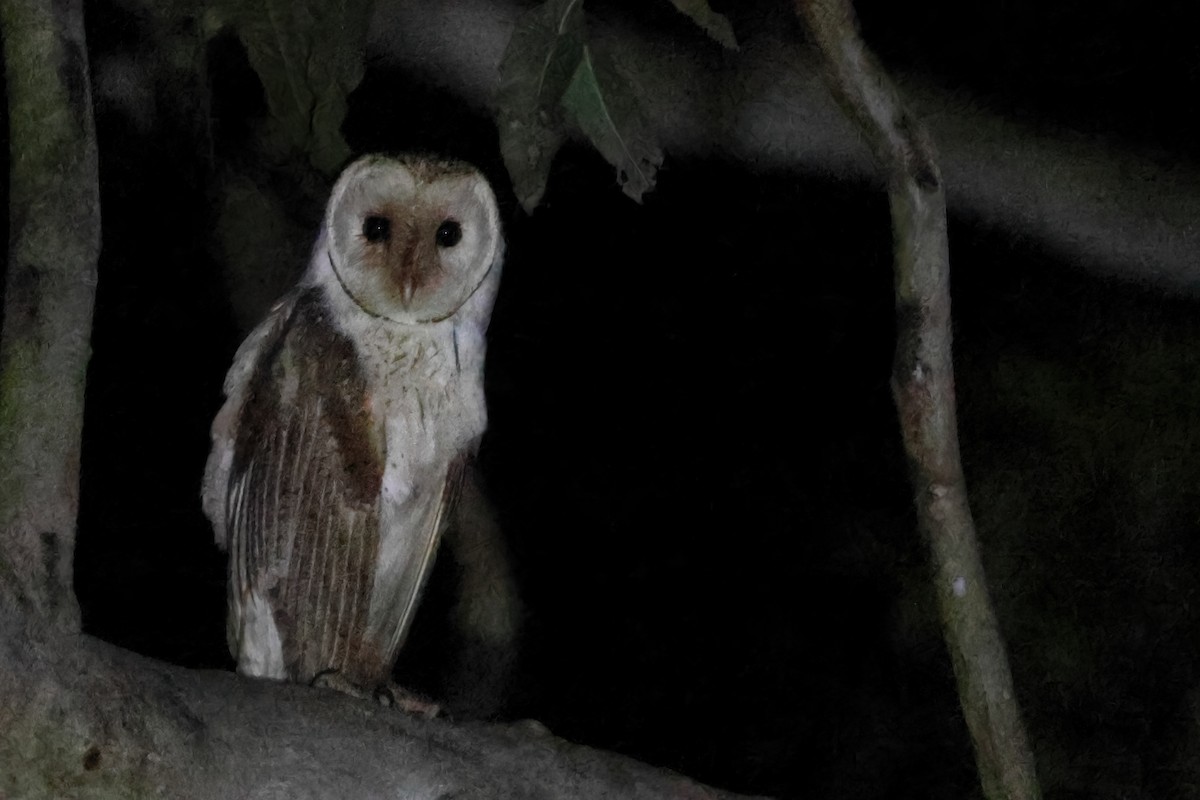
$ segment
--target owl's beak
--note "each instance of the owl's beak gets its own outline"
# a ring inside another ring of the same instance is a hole
[[[406,225],[396,238],[394,256],[397,260],[397,273],[400,301],[406,309],[412,306],[417,290],[424,284],[425,273],[422,262],[427,258],[422,251],[416,230]]]

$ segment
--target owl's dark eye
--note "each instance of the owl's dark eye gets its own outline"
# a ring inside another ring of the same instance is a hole
[[[362,232],[364,237],[371,243],[379,243],[388,240],[390,236],[390,220],[385,217],[373,215],[367,217],[363,224]]]
[[[454,220],[447,219],[441,223],[436,233],[436,242],[439,247],[447,248],[455,246],[462,239],[462,231],[460,223]]]

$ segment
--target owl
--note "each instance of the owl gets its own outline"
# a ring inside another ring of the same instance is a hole
[[[504,246],[495,198],[487,180],[471,166],[458,162],[372,155],[347,166],[333,188],[306,273],[240,346],[224,384],[226,399],[212,426],[212,447],[204,475],[203,504],[219,545],[229,552],[228,644],[242,675],[332,686],[353,693],[384,692],[416,710],[430,710],[390,682],[392,668],[409,628],[464,475],[487,423],[483,381],[485,334],[498,285]]]

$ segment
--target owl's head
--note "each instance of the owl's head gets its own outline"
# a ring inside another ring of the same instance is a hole
[[[334,186],[326,211],[325,226],[330,264],[343,289],[357,305],[370,314],[403,323],[424,323],[442,320],[454,314],[481,284],[502,253],[499,216],[493,192],[485,178],[474,168],[464,163],[373,155],[361,158],[346,168]]]

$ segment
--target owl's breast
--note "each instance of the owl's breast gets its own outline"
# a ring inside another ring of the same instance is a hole
[[[494,287],[467,302],[458,313],[443,321],[421,324],[401,324],[364,313],[325,272],[318,270],[313,280],[321,287],[333,318],[353,345],[366,382],[368,411],[385,452],[384,496],[393,503],[403,503],[428,478],[441,480],[449,463],[459,456],[474,449],[486,426],[487,418],[483,389],[484,337]]]
[[[389,502],[403,505],[418,488],[429,482],[438,483],[444,476],[448,464],[475,447],[486,426],[486,409],[482,381],[482,355],[473,351],[474,344],[457,339],[448,325],[446,331],[433,331],[378,337],[364,354],[369,364],[371,414],[382,429],[386,462],[383,492]]]

